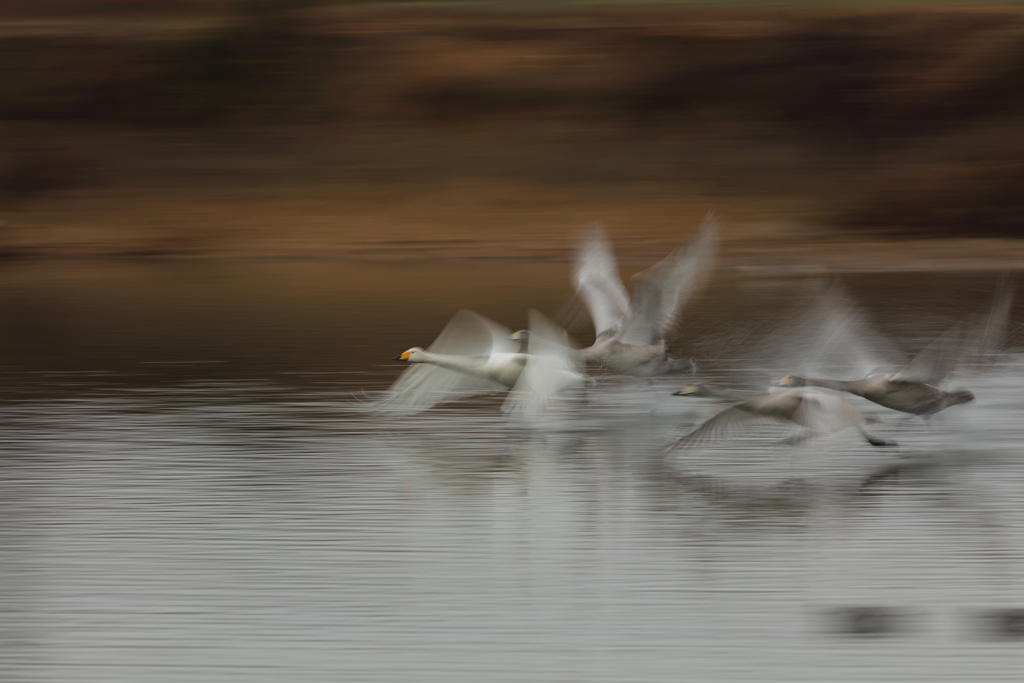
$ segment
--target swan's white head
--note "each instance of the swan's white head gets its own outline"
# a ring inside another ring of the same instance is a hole
[[[529,340],[530,333],[527,329],[523,329],[515,332],[509,335],[508,339],[513,341],[517,341],[524,342]]]
[[[785,387],[800,387],[805,385],[804,379],[795,375],[788,375],[775,383],[776,386]]]
[[[423,362],[424,350],[419,347],[414,347],[392,358],[392,360],[411,362]]]
[[[674,395],[685,396],[700,393],[703,387],[699,384],[692,384],[684,387],[673,394]]]

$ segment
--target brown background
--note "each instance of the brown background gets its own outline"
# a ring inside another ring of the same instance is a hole
[[[366,258],[510,257],[566,259],[580,231],[594,220],[604,221],[625,261],[649,261],[681,241],[710,207],[723,214],[725,265],[795,268],[1015,267],[1024,256],[1021,232],[1024,203],[1024,12],[1014,8],[877,10],[835,5],[820,10],[754,10],[740,3],[726,11],[626,8],[621,4],[571,12],[513,12],[503,3],[427,4],[126,2],[85,10],[80,2],[5,3],[0,21],[0,254],[8,256],[280,256]]]

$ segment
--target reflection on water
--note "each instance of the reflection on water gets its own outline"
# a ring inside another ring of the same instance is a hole
[[[1024,665],[1013,609],[1024,607],[1024,531],[1021,396],[1024,362],[1013,354],[969,382],[979,401],[947,411],[929,425],[889,413],[877,431],[902,443],[897,453],[872,448],[850,434],[833,435],[793,449],[779,443],[786,431],[753,435],[663,461],[661,447],[717,408],[713,403],[669,401],[673,385],[601,376],[596,390],[530,431],[501,420],[496,399],[477,399],[394,421],[353,409],[402,370],[385,362],[395,351],[429,341],[457,307],[472,307],[515,328],[530,305],[556,313],[569,297],[565,264],[489,264],[485,270],[500,283],[465,291],[483,273],[480,265],[340,267],[336,264],[251,264],[73,265],[59,277],[45,264],[12,266],[0,287],[5,304],[0,489],[0,666],[6,681],[648,680],[1015,680]],[[897,336],[911,338],[925,325],[987,302],[994,277],[918,275],[899,305],[878,296],[897,276],[852,281],[851,288]],[[723,277],[687,312],[689,346],[708,371],[725,367],[698,339],[720,339],[742,319],[774,318],[787,307],[785,282]],[[728,349],[738,355],[755,341],[739,338]]]

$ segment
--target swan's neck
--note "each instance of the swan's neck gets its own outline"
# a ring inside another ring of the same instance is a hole
[[[715,386],[707,385],[703,385],[703,390],[706,396],[738,402],[746,401],[748,397],[742,396],[720,388]]]
[[[853,386],[854,383],[846,381],[820,378],[804,378],[804,384],[808,386],[815,386],[827,388],[839,391],[844,391],[859,394]]]

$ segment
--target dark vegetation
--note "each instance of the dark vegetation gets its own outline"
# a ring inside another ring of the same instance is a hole
[[[560,122],[605,127],[608,135],[657,136],[664,133],[787,141],[832,164],[808,169],[809,174],[841,168],[829,192],[830,222],[847,230],[921,234],[1017,235],[1024,214],[1024,13],[997,10],[763,15],[642,14],[595,19],[562,16],[528,17],[328,14],[312,5],[267,1],[234,6],[197,26],[153,35],[78,33],[28,36],[9,31],[0,38],[0,121],[72,122],[122,131],[258,128],[302,124],[310,137],[345,127],[402,125],[429,128],[489,121]],[[22,141],[1,143],[0,192],[9,198],[30,197],[73,182],[79,164],[64,151]],[[163,3],[183,12],[207,4]]]
[[[247,2],[217,24],[185,35],[162,40],[102,39],[91,37],[13,37],[0,40],[0,118],[47,120],[91,120],[159,126],[192,126],[228,122],[270,123],[295,117],[321,98],[331,54],[345,40],[319,36],[288,2]]]

